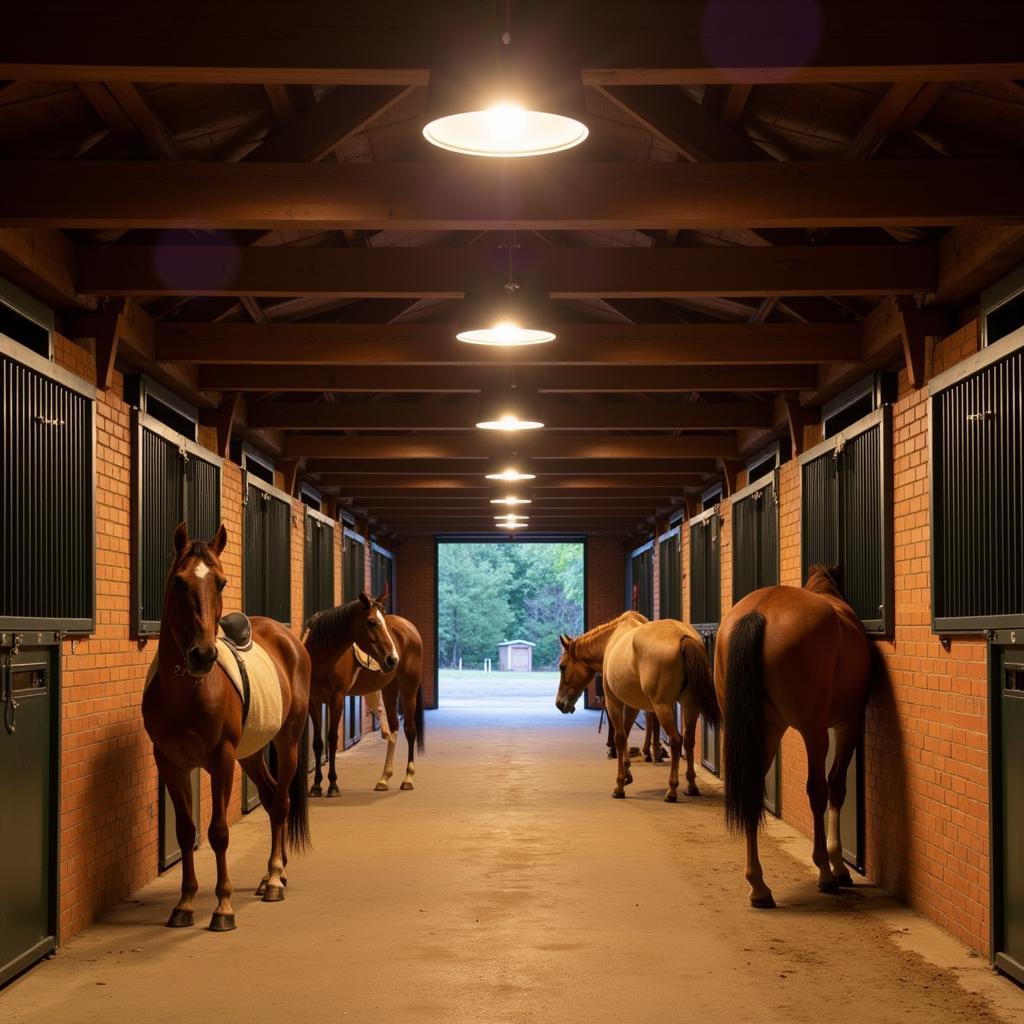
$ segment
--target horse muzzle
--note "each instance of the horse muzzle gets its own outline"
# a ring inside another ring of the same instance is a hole
[[[390,672],[395,670],[399,664],[399,660],[397,656],[393,654],[390,654],[384,658],[382,663],[386,671]]]
[[[190,674],[196,677],[204,677],[211,671],[217,659],[217,650],[215,646],[209,646],[194,644],[186,651],[186,666]]]
[[[565,699],[557,699],[555,703],[556,708],[563,714],[573,714],[575,710],[575,701],[571,702]]]

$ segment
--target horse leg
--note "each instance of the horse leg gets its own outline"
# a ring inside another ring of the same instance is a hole
[[[208,837],[216,856],[217,874],[216,892],[218,903],[211,919],[210,930],[217,932],[233,930],[235,926],[235,916],[231,903],[232,886],[228,875],[227,854],[229,835],[227,816],[234,776],[235,751],[223,744],[211,763],[211,787],[212,811]]]
[[[283,900],[285,895],[285,840],[286,824],[290,807],[290,786],[298,766],[298,737],[287,738],[279,734],[274,743],[277,756],[278,771],[269,812],[271,831],[271,846],[266,883],[262,897],[264,902],[277,902]]]
[[[269,817],[274,797],[276,783],[267,766],[263,750],[246,758],[240,762],[246,774],[257,788],[261,804]],[[255,890],[255,895],[263,897],[270,874],[266,872]],[[287,879],[282,875],[282,882],[287,886]],[[285,855],[285,863],[287,866],[287,855]]]
[[[160,779],[164,784],[175,810],[175,831],[181,853],[182,877],[180,898],[167,923],[167,927],[187,927],[194,923],[193,902],[198,886],[194,865],[194,851],[196,828],[192,815],[192,793],[190,773],[177,767],[154,747],[154,753]]]
[[[629,736],[639,714],[639,709],[635,709],[627,706],[623,706],[623,725],[626,741],[624,754],[625,774],[625,784],[628,785],[633,782],[633,777],[631,773],[631,760],[629,750]]]
[[[614,733],[616,751],[617,755],[617,769],[616,784],[612,794],[612,798],[621,799],[625,796],[624,788],[627,784],[627,761],[626,757],[627,735],[624,726],[624,706],[611,696],[606,686],[605,699],[609,727]]]
[[[750,900],[752,907],[760,909],[774,908],[776,905],[771,891],[764,881],[758,850],[758,834],[760,823],[746,830],[746,843],[747,863],[745,876],[750,886]],[[765,748],[762,754],[762,777],[767,773],[777,753],[782,736],[786,730],[785,723],[772,721],[773,715],[766,708],[765,737]]]
[[[654,761],[652,754],[652,739],[654,724],[653,718],[649,715],[645,715],[645,737],[642,749],[644,761],[646,763],[650,763]]]
[[[397,690],[389,689],[383,693],[383,713],[381,717],[382,727],[386,724],[387,730],[386,736],[387,748],[385,763],[382,775],[375,787],[375,791],[388,791],[389,783],[394,771],[394,759],[397,745],[398,717],[398,695]]]
[[[686,773],[687,785],[687,796],[700,796],[700,791],[696,783],[695,762],[694,758],[696,730],[699,714],[695,708],[692,715],[687,715],[684,710],[684,728],[682,736],[682,746],[685,753],[687,765]]]
[[[328,775],[329,785],[327,793],[328,798],[340,796],[340,789],[337,783],[338,776],[336,762],[338,746],[339,732],[343,722],[345,698],[343,695],[337,694],[331,704],[328,729]]]
[[[826,840],[825,817],[828,801],[828,784],[824,767],[828,749],[828,736],[827,727],[804,735],[808,766],[807,792],[814,825],[814,833],[812,858],[819,871],[818,889],[823,892],[834,893],[838,891],[838,885],[830,866]]]
[[[860,738],[860,719],[855,722],[845,722],[835,727],[835,756],[828,778],[828,828],[827,847],[829,859],[837,884],[841,886],[853,886],[853,880],[843,858],[840,818],[846,796],[848,768]]]
[[[314,781],[308,795],[314,797],[323,797],[323,792],[322,786],[323,776],[321,761],[324,747],[322,732],[322,703],[310,703],[310,715],[312,722],[312,742],[315,760]]]
[[[415,717],[418,688],[403,691],[403,724],[408,746],[408,759],[405,777],[400,786],[400,790],[413,790],[415,771],[414,757],[417,732]]]
[[[664,798],[666,802],[677,802],[677,793],[679,782],[679,765],[683,744],[683,738],[679,732],[675,722],[674,710],[672,706],[658,705],[648,717],[653,719],[656,715],[657,724],[656,729],[659,734],[663,727],[669,739],[670,749],[670,765],[669,786]],[[693,795],[700,794],[691,775],[693,769],[691,761],[687,774],[688,784],[688,794]],[[660,734],[657,741],[660,743]]]

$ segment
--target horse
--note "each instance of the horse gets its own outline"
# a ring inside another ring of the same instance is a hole
[[[609,723],[614,726],[618,768],[613,798],[625,798],[624,786],[632,782],[626,739],[639,710],[652,712],[669,738],[671,759],[669,785],[664,798],[666,802],[677,802],[680,754],[685,745],[687,764],[687,795],[699,795],[693,761],[696,725],[699,714],[716,725],[721,718],[703,641],[691,626],[670,618],[651,622],[638,613],[628,612],[574,639],[563,634],[560,638],[563,649],[559,664],[560,684],[555,704],[562,713],[572,713],[579,696],[601,669]],[[684,734],[680,734],[675,717],[675,704],[683,706]]]
[[[306,644],[312,662],[312,696],[313,744],[316,763],[314,781],[308,795],[323,796],[321,758],[323,747],[319,709],[325,703],[329,709],[328,744],[328,797],[338,796],[336,760],[339,730],[343,717],[344,701],[347,696],[364,696],[379,715],[387,749],[383,772],[375,791],[387,791],[393,774],[398,724],[398,702],[401,697],[408,750],[406,773],[400,789],[412,791],[415,772],[414,750],[424,751],[424,710],[421,686],[423,647],[421,636],[413,623],[399,616],[382,613],[388,594],[387,589],[373,600],[373,621],[377,622],[373,645],[339,643],[335,610],[321,613],[310,621]]]
[[[715,671],[716,688],[725,713],[725,819],[732,830],[745,832],[750,903],[758,909],[776,906],[770,889],[764,882],[756,838],[764,815],[764,778],[787,728],[795,727],[803,737],[808,763],[807,790],[814,823],[813,859],[819,873],[818,889],[829,894],[853,883],[842,857],[840,814],[846,794],[847,769],[861,736],[863,715],[872,671],[872,650],[859,617],[842,596],[837,568],[814,566],[804,587],[772,586],[749,593],[724,616],[718,630]],[[835,730],[835,757],[827,779],[825,770],[830,726]],[[827,840],[824,824],[826,806],[829,812]]]
[[[186,928],[194,923],[193,900],[198,888],[193,852],[196,830],[192,806],[190,772],[197,767],[205,768],[211,776],[212,814],[208,837],[216,856],[218,902],[209,926],[216,933],[235,929],[226,856],[229,835],[226,818],[237,759],[256,786],[271,823],[271,850],[266,873],[257,890],[265,902],[283,901],[288,847],[299,852],[311,845],[304,773],[298,767],[308,709],[311,667],[306,651],[290,630],[268,618],[249,619],[255,648],[249,671],[262,667],[267,686],[260,691],[244,689],[257,705],[254,717],[223,663],[233,657],[217,636],[222,617],[222,593],[227,582],[220,559],[228,539],[223,523],[209,543],[189,539],[184,522],[173,532],[174,556],[167,580],[158,649],[143,696],[142,713],[159,774],[173,803],[182,862],[181,896],[166,925]],[[266,766],[262,749],[271,741],[278,755],[276,780]]]

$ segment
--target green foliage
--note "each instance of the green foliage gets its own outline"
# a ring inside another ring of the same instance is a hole
[[[504,640],[523,639],[535,643],[533,662],[535,670],[555,668],[559,657],[558,635],[563,631],[575,635],[583,629],[584,553],[581,543],[493,543],[471,544],[440,544],[438,555],[438,618],[439,662],[442,667],[457,667],[460,657],[467,668],[481,666],[486,657],[498,661],[497,644]]]

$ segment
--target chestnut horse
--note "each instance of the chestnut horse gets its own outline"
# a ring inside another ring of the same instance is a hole
[[[618,769],[613,798],[624,798],[624,786],[632,782],[626,739],[639,710],[652,713],[669,738],[671,762],[666,802],[677,802],[680,754],[686,746],[688,795],[699,795],[693,761],[696,726],[699,714],[716,725],[721,719],[705,648],[700,636],[689,625],[670,619],[648,622],[640,613],[628,612],[576,638],[560,637],[563,649],[559,665],[561,676],[556,705],[562,713],[571,713],[581,693],[589,685],[597,671],[601,669],[608,720],[615,730]],[[680,735],[675,716],[676,703],[682,706],[684,733]]]
[[[198,888],[193,851],[196,829],[192,807],[190,773],[196,767],[206,768],[211,778],[212,814],[208,837],[216,856],[218,902],[210,923],[211,931],[228,931],[236,927],[227,866],[228,828],[226,817],[233,784],[237,750],[242,741],[245,717],[242,697],[218,661],[217,631],[222,615],[222,592],[227,582],[220,559],[228,539],[223,523],[209,544],[189,539],[184,522],[174,532],[174,558],[167,580],[158,651],[152,677],[143,694],[142,709],[145,728],[151,739],[158,771],[175,808],[176,833],[182,856],[181,896],[168,921],[169,928],[193,925],[193,900]],[[310,665],[305,649],[291,631],[270,618],[252,618],[252,638],[275,666],[281,691],[281,726],[272,741],[277,754],[277,779],[270,774],[261,750],[241,759],[241,765],[256,786],[271,823],[271,849],[267,872],[257,891],[267,903],[284,900],[287,846],[299,851],[310,845],[304,772],[298,770],[302,736],[308,716]]]
[[[405,736],[408,744],[408,761],[401,790],[413,790],[415,773],[414,752],[424,750],[424,712],[421,685],[423,646],[420,634],[411,622],[399,616],[389,614],[382,617],[386,633],[398,661],[390,668],[387,657],[367,657],[369,651],[349,648],[339,655],[335,646],[322,638],[330,632],[325,620],[312,619],[306,643],[312,662],[311,708],[313,723],[313,744],[316,757],[315,777],[310,796],[322,796],[321,754],[322,750],[320,704],[326,704],[329,710],[328,745],[328,797],[338,796],[336,755],[346,696],[366,696],[372,709],[380,716],[382,733],[387,742],[385,766],[374,790],[387,791],[393,774],[398,725],[398,701],[402,701]],[[374,601],[380,606],[387,597],[387,590]]]
[[[756,839],[764,814],[764,778],[788,726],[798,729],[804,741],[808,764],[807,790],[814,823],[813,860],[819,871],[819,890],[832,893],[853,882],[841,855],[840,814],[846,793],[847,769],[861,736],[863,712],[869,688],[873,655],[861,621],[841,593],[835,568],[812,567],[805,587],[772,586],[749,593],[723,617],[718,631],[715,671],[716,688],[725,713],[725,797],[727,822],[732,829],[745,831],[747,848],[746,877],[751,886],[750,901],[755,908],[774,907],[772,892],[764,882]],[[825,768],[831,726],[835,731],[835,757],[827,779]],[[828,838],[823,820],[828,807]]]

